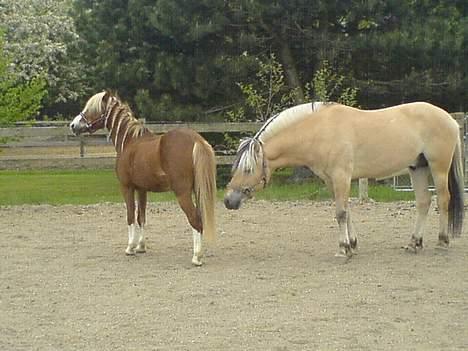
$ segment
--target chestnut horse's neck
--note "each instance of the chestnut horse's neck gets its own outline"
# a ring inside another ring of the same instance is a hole
[[[108,103],[105,110],[105,119],[104,126],[109,130],[109,135],[116,150],[117,154],[122,153],[126,145],[133,140],[142,136],[150,132],[142,123],[134,117],[132,112],[128,106],[122,103],[114,97]]]

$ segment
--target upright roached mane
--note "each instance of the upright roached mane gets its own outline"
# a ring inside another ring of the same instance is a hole
[[[416,253],[423,248],[423,230],[431,203],[431,194],[428,190],[431,177],[437,194],[437,203],[439,211],[438,247],[446,249],[449,245],[449,235],[458,236],[462,231],[464,212],[463,172],[462,149],[459,130],[460,125],[448,112],[434,105],[423,102],[415,102],[374,110],[363,110],[336,103],[313,113],[306,105],[287,110],[268,121],[254,137],[241,143],[235,170],[227,187],[224,202],[227,209],[239,209],[243,201],[250,199],[254,192],[265,187],[276,169],[291,166],[306,166],[323,180],[334,195],[335,205],[335,216],[339,226],[338,256],[350,258],[357,248],[357,236],[353,227],[349,207],[351,180],[361,178],[384,178],[407,170],[410,175],[415,195],[417,216],[407,249]],[[297,122],[306,110],[309,116]]]
[[[297,122],[298,122],[310,116],[310,111],[315,112],[326,106],[334,103],[329,102],[314,102],[298,105],[290,108],[270,117],[255,135],[254,137],[249,138],[245,138],[241,141],[237,151],[237,155],[232,167],[233,172],[238,169],[240,169],[245,173],[252,173],[257,167],[259,162],[263,162],[263,153],[261,145],[282,130]]]
[[[117,151],[123,151],[127,138],[137,138],[145,134],[149,131],[134,115],[130,107],[126,104],[121,102],[118,97],[112,94],[103,110],[103,98],[109,92],[103,91],[103,92],[96,94],[88,100],[83,110],[90,114],[96,114],[101,115],[105,113],[104,127],[108,129],[110,136],[115,132],[115,144]],[[126,129],[119,141],[120,131]]]

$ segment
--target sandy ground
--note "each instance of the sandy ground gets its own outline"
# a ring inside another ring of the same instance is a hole
[[[411,203],[353,205],[355,226],[359,234],[360,253],[346,263],[334,257],[337,246],[337,226],[333,219],[334,211],[331,202],[277,202],[252,201],[238,212],[229,212],[218,203],[219,237],[216,244],[207,249],[204,267],[191,266],[192,237],[185,218],[175,203],[150,204],[147,230],[148,252],[134,257],[125,257],[126,229],[123,204],[104,204],[89,206],[24,206],[0,208],[0,350],[7,350],[382,350],[468,350],[468,233],[466,228],[462,237],[453,241],[448,251],[436,251],[438,214],[431,210],[425,238],[426,249],[416,256],[400,249],[406,244],[414,221],[415,211]]]

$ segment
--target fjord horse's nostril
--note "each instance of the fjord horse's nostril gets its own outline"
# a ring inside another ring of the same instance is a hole
[[[242,197],[240,193],[236,191],[233,192],[230,192],[229,194],[225,196],[224,200],[224,204],[227,209],[236,210],[240,208]]]

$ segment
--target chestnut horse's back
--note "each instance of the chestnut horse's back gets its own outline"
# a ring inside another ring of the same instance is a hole
[[[215,239],[215,217],[214,213],[216,197],[216,164],[214,152],[209,143],[201,136],[196,132],[187,128],[179,128],[170,131],[163,135],[161,139],[160,151],[162,168],[169,177],[170,185],[176,196],[188,192],[195,194],[196,207],[200,213],[204,237],[209,240]]]

